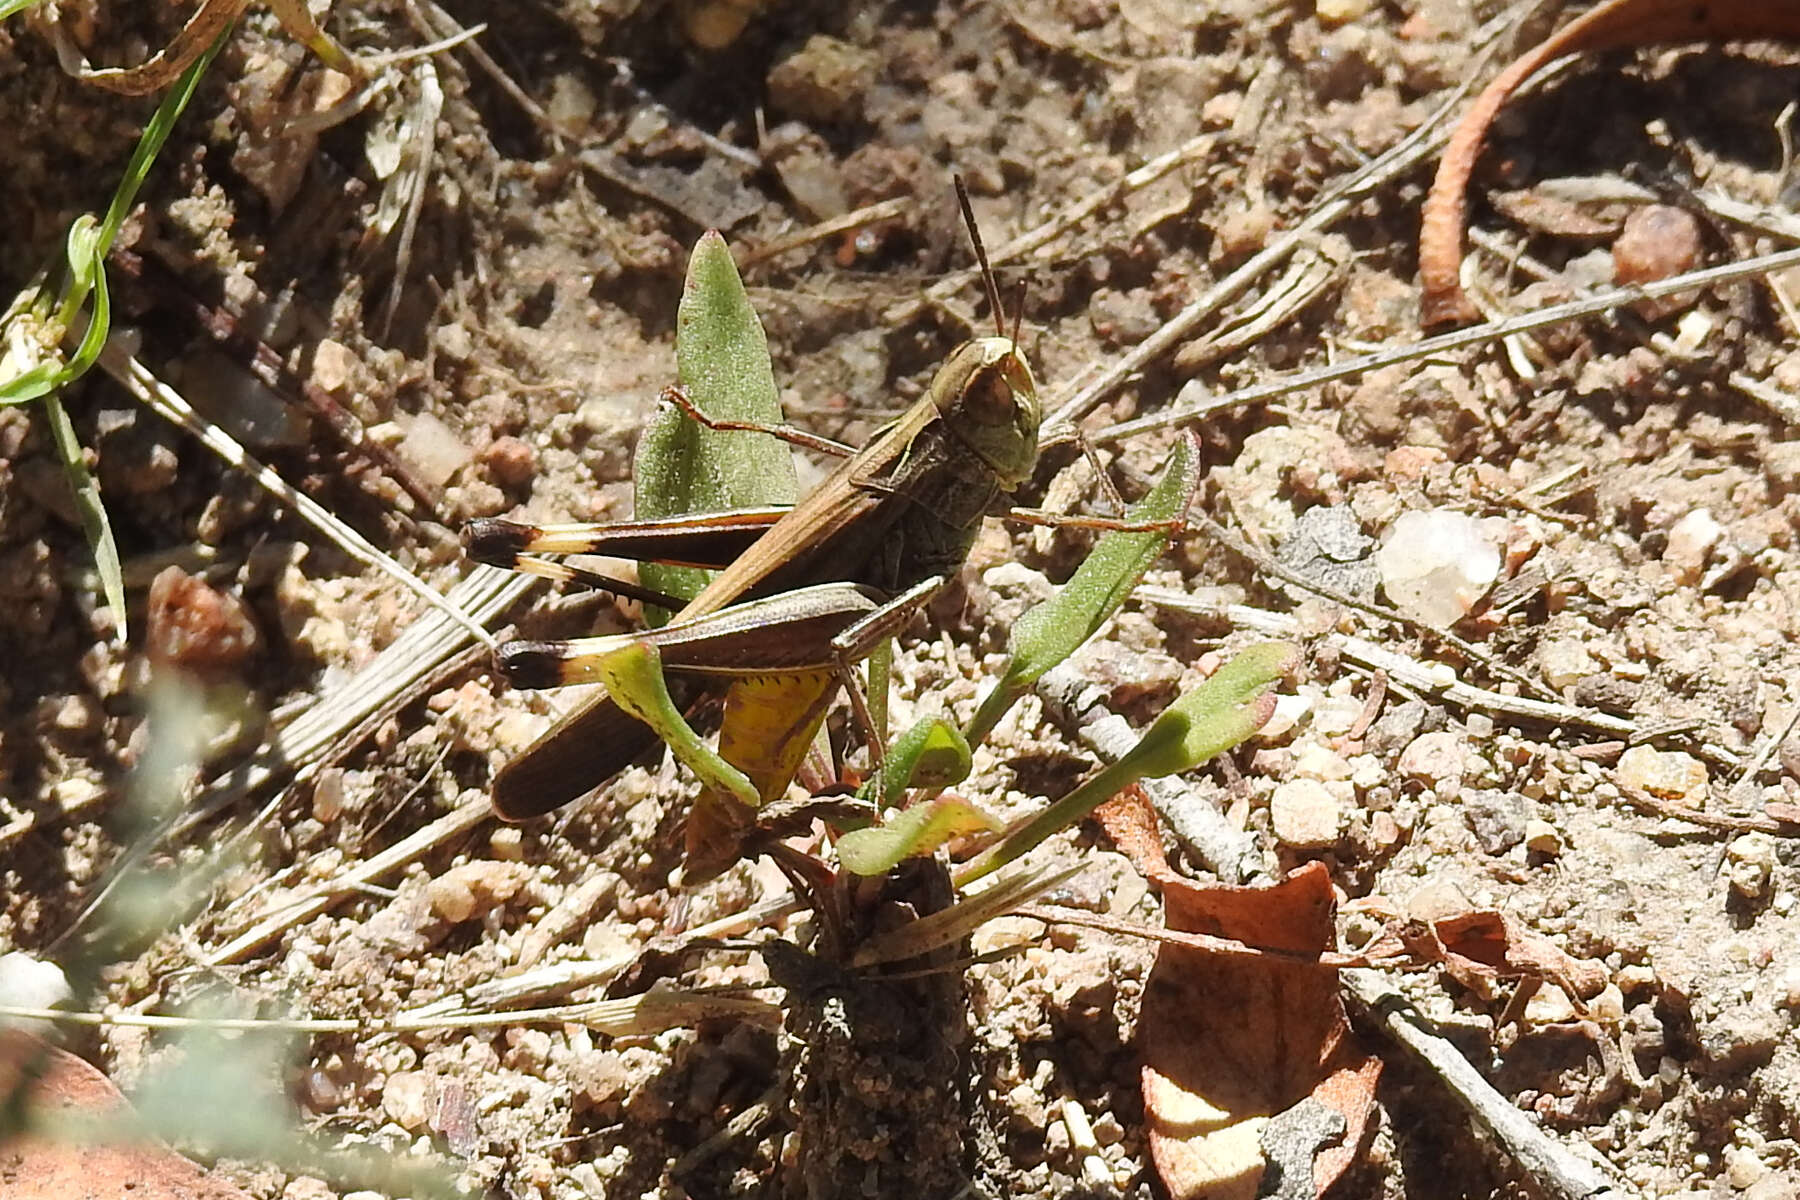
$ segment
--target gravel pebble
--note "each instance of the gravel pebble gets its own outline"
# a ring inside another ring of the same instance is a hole
[[[1630,747],[1621,755],[1617,768],[1617,777],[1620,784],[1645,791],[1656,797],[1698,807],[1704,802],[1708,784],[1708,774],[1704,763],[1687,753],[1676,751],[1660,751],[1646,745]]]
[[[1400,755],[1398,766],[1400,774],[1443,793],[1447,787],[1459,783],[1467,768],[1467,754],[1459,734],[1446,730],[1421,735],[1413,740]]]
[[[1301,778],[1280,783],[1274,790],[1270,803],[1270,811],[1275,837],[1285,845],[1298,849],[1322,849],[1336,843],[1342,815],[1340,803],[1334,793],[1321,782],[1315,779]]]

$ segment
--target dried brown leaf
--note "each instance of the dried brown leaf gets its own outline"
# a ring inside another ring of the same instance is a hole
[[[19,1031],[0,1031],[0,1097],[10,1097],[28,1077],[25,1108],[27,1131],[0,1139],[0,1194],[11,1200],[200,1200],[247,1200],[246,1194],[231,1185],[209,1179],[199,1167],[160,1144],[150,1142],[80,1140],[55,1136],[44,1128],[72,1120],[125,1126],[130,1110],[120,1092],[105,1075],[81,1059]]]
[[[1138,1033],[1144,1058],[1143,1087],[1153,1161],[1171,1197],[1253,1198],[1268,1164],[1260,1136],[1271,1120],[1310,1097],[1343,1117],[1344,1135],[1312,1158],[1312,1186],[1320,1194],[1354,1161],[1369,1130],[1380,1063],[1358,1046],[1345,1018],[1335,973],[1319,966],[1274,958],[1224,958],[1164,944],[1145,995]],[[1162,879],[1168,927],[1288,950],[1322,952],[1332,949],[1334,894],[1325,866],[1312,862],[1271,887],[1205,887],[1165,874]]]

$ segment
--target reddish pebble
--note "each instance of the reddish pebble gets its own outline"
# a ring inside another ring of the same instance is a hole
[[[147,647],[152,663],[182,668],[206,676],[228,675],[241,666],[259,644],[258,632],[242,601],[173,565],[157,574],[150,587],[147,620]]]
[[[1701,258],[1701,230],[1698,220],[1685,210],[1665,205],[1647,205],[1633,211],[1627,218],[1620,234],[1612,248],[1615,281],[1620,284],[1641,284],[1674,276],[1695,269]]]
[[[527,441],[508,435],[495,439],[481,455],[493,480],[503,486],[515,486],[530,480],[536,468],[536,451]]]

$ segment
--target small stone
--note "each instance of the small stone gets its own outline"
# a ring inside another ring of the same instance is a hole
[[[389,1076],[382,1093],[382,1107],[387,1116],[410,1132],[420,1132],[429,1124],[435,1080],[426,1072],[401,1072]]]
[[[815,35],[797,52],[773,68],[768,77],[770,107],[787,115],[822,123],[849,123],[861,119],[865,94],[874,83],[881,65],[878,55],[827,35]]]
[[[531,444],[517,437],[508,435],[497,438],[482,453],[482,459],[494,481],[503,486],[517,486],[530,481],[536,469],[536,450]]]
[[[1278,549],[1278,558],[1282,563],[1311,581],[1365,600],[1373,600],[1379,573],[1371,556],[1376,543],[1362,532],[1360,523],[1349,505],[1317,505],[1301,513]]]
[[[1767,834],[1756,832],[1743,835],[1735,839],[1728,845],[1725,858],[1725,874],[1731,891],[1747,902],[1759,902],[1767,898],[1776,861],[1776,848],[1772,838]]]
[[[1257,737],[1266,742],[1275,742],[1291,732],[1313,707],[1313,698],[1303,693],[1283,693],[1276,696],[1273,714],[1258,731]]]
[[[546,1030],[514,1028],[507,1031],[506,1040],[508,1047],[503,1062],[512,1069],[527,1072],[540,1072],[549,1061],[553,1046],[552,1038]]]
[[[1698,807],[1703,803],[1708,785],[1708,774],[1704,763],[1689,754],[1677,751],[1660,751],[1646,745],[1630,747],[1620,757],[1617,768],[1617,777],[1620,784],[1642,790],[1658,798]]]
[[[430,881],[425,888],[433,912],[442,920],[455,924],[471,919],[512,898],[532,875],[531,870],[521,864],[484,860],[458,865]]]
[[[1778,1004],[1792,1011],[1800,1011],[1800,965],[1795,965],[1784,971],[1779,981]]]
[[[1323,745],[1313,742],[1306,742],[1296,748],[1291,769],[1295,775],[1323,781],[1343,780],[1351,778],[1351,765],[1343,756]]]
[[[1445,730],[1419,735],[1402,751],[1398,764],[1399,774],[1442,793],[1446,784],[1459,784],[1467,765],[1467,756],[1460,734]]]
[[[1698,579],[1706,565],[1712,551],[1724,535],[1724,528],[1706,508],[1697,508],[1684,515],[1669,529],[1667,544],[1663,554],[1663,561],[1672,567],[1683,582],[1692,582]]]
[[[1627,218],[1612,248],[1614,281],[1620,284],[1644,283],[1671,277],[1694,269],[1701,257],[1701,230],[1698,220],[1685,210],[1665,205],[1647,205],[1633,211]]]
[[[1313,719],[1313,727],[1316,732],[1331,737],[1341,736],[1348,733],[1362,716],[1365,705],[1362,698],[1347,696],[1329,696],[1320,703]]]
[[[604,1050],[580,1056],[571,1065],[569,1073],[574,1095],[589,1108],[614,1108],[625,1094],[630,1080],[630,1072],[618,1051]]]
[[[1492,789],[1472,791],[1464,799],[1462,808],[1464,817],[1482,850],[1489,855],[1500,855],[1524,841],[1531,825],[1531,804],[1517,793]]]
[[[467,444],[442,421],[427,413],[418,413],[403,422],[403,435],[398,446],[398,453],[414,467],[420,476],[430,487],[442,487],[454,475],[471,461],[473,454]]]
[[[1334,793],[1318,780],[1301,778],[1283,782],[1275,787],[1270,803],[1270,813],[1275,837],[1284,844],[1295,849],[1321,849],[1333,845],[1337,840],[1341,817],[1340,803]]]
[[[1467,515],[1451,510],[1403,513],[1390,528],[1374,558],[1389,602],[1410,618],[1438,627],[1450,626],[1463,617],[1485,595],[1498,577],[1501,561],[1499,546],[1483,531],[1482,523]]]
[[[1558,691],[1575,686],[1582,680],[1596,673],[1600,666],[1588,651],[1584,640],[1571,636],[1552,636],[1544,639],[1535,651],[1538,668],[1546,684]]]
[[[1405,914],[1413,920],[1432,923],[1442,918],[1466,914],[1474,908],[1467,895],[1453,882],[1441,880],[1426,883],[1410,895],[1405,902]]]
[[[1729,1007],[1712,1021],[1701,1023],[1697,1033],[1701,1055],[1714,1070],[1722,1074],[1737,1074],[1755,1068],[1768,1060],[1786,1035],[1787,1023],[1773,1008],[1753,1001]]]
[[[489,836],[490,849],[496,859],[509,862],[520,862],[523,857],[523,831],[516,826],[502,826],[494,829]]]
[[[1625,1016],[1624,997],[1617,985],[1609,981],[1596,995],[1587,1000],[1589,1016],[1607,1026],[1615,1028],[1623,1024]]]
[[[53,963],[37,959],[21,951],[13,951],[0,956],[0,1004],[23,1008],[47,1009],[61,1004],[72,994],[72,990],[60,968]],[[27,1031],[39,1035],[49,1035],[52,1029],[51,1023],[32,1020],[5,1019],[1,1024],[7,1029]]]
[[[146,619],[146,648],[152,663],[176,667],[210,678],[231,675],[258,648],[260,637],[246,605],[233,594],[217,590],[205,581],[172,565],[157,574],[150,585]]]
[[[1315,12],[1321,25],[1330,28],[1338,26],[1366,15],[1373,8],[1373,0],[1316,0]]]
[[[1396,753],[1410,743],[1424,728],[1431,709],[1421,700],[1409,700],[1397,705],[1388,705],[1366,734],[1364,740],[1367,750],[1375,754]]]
[[[346,791],[345,770],[339,767],[329,767],[321,770],[315,778],[312,795],[311,812],[313,819],[323,826],[329,826],[336,822],[343,813],[345,807]]]
[[[1742,1192],[1740,1200],[1792,1200],[1796,1195],[1800,1195],[1800,1179],[1786,1171],[1779,1173],[1772,1172],[1763,1176]]]
[[[1577,1015],[1571,1001],[1562,988],[1546,980],[1530,998],[1525,1007],[1524,1018],[1526,1023],[1536,1025],[1549,1025],[1566,1023],[1576,1019]]]
[[[311,382],[324,391],[340,398],[349,393],[360,363],[353,351],[340,342],[328,338],[319,341],[313,352]]]
[[[1742,1192],[1749,1189],[1763,1178],[1768,1172],[1768,1168],[1754,1149],[1747,1146],[1729,1146],[1722,1153],[1726,1179],[1732,1189]]]
[[[1554,856],[1560,853],[1563,848],[1562,837],[1556,828],[1548,822],[1537,818],[1526,822],[1524,842],[1528,850],[1537,853]]]

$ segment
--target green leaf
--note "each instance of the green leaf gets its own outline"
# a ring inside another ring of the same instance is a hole
[[[880,770],[864,787],[863,794],[883,809],[894,806],[908,787],[939,788],[951,786],[966,778],[971,767],[971,753],[967,742],[953,726],[937,716],[918,721],[889,747]]]
[[[766,341],[726,243],[716,231],[702,236],[692,255],[677,320],[676,348],[678,379],[697,408],[715,418],[776,426],[783,420]],[[791,452],[779,439],[765,433],[709,430],[673,406],[666,406],[647,424],[638,446],[634,468],[636,516],[650,518],[794,502],[798,488]],[[647,586],[687,599],[703,588],[709,573],[697,569],[646,563],[640,571]]]
[[[89,471],[75,431],[57,395],[52,393],[44,397],[43,409],[67,477],[75,495],[79,520],[94,555],[103,595],[113,614],[116,641],[123,645],[126,634],[126,601],[121,561],[97,482]]]
[[[66,240],[64,282],[54,313],[38,342],[47,347],[58,346],[91,300],[91,308],[79,345],[66,363],[48,357],[0,381],[0,406],[43,398],[45,415],[66,475],[75,494],[80,521],[93,553],[104,596],[115,617],[118,641],[126,638],[125,590],[120,558],[97,482],[87,468],[77,436],[55,393],[87,372],[97,360],[110,334],[110,303],[104,260],[146,177],[204,73],[224,43],[228,30],[191,64],[160,103],[119,180],[103,220],[85,214],[72,223]],[[41,316],[36,303],[8,309],[12,321]],[[1,19],[24,6],[0,8]]]
[[[1070,793],[1010,832],[997,844],[962,866],[954,876],[960,888],[1020,857],[1057,832],[1084,818],[1101,804],[1135,782],[1189,770],[1244,741],[1265,724],[1274,711],[1274,696],[1266,691],[1299,660],[1296,646],[1270,641],[1247,648],[1199,686],[1176,701],[1158,717],[1133,748],[1116,761],[1102,768]]]
[[[1167,549],[1171,535],[1168,529],[1140,531],[1113,531],[1102,538],[1070,579],[1049,599],[1027,611],[1009,632],[1009,661],[1003,677],[985,697],[964,733],[969,744],[979,744],[1012,706],[1042,675],[1068,658],[1118,610],[1150,565]],[[1153,490],[1127,512],[1125,520],[1131,523],[1173,522],[1182,514],[1199,484],[1199,454],[1192,438],[1181,439]]]
[[[906,858],[928,855],[952,837],[969,832],[999,829],[999,822],[966,801],[956,797],[940,797],[917,804],[896,814],[885,825],[868,827],[844,834],[837,843],[839,861],[845,869],[855,874],[868,876],[884,873]]]
[[[724,760],[693,730],[669,695],[662,670],[661,655],[654,646],[638,640],[628,640],[622,646],[599,657],[594,671],[616,703],[653,729],[682,763],[688,766],[705,784],[753,809],[761,803],[759,794],[745,774]]]
[[[1289,643],[1270,642],[1253,645],[1230,660],[1212,676],[1164,710],[1135,745],[1119,762],[1130,766],[1139,778],[1156,778],[1189,770],[1245,739],[1266,721],[1266,715],[1246,727],[1247,707],[1298,662],[1299,650]]]

